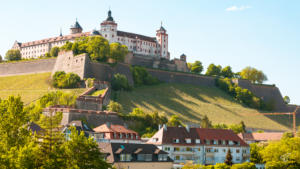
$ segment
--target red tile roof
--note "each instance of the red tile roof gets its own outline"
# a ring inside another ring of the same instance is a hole
[[[211,141],[214,140],[222,141],[220,140],[231,141],[236,142],[240,144],[240,146],[248,146],[248,144],[246,143],[237,135],[231,130],[218,129],[196,128],[189,128],[189,132],[186,127],[168,127],[165,130],[163,126],[148,142],[148,143],[159,144],[167,144],[188,145],[193,145],[197,144],[195,139],[200,139],[201,144],[205,144],[206,139]],[[175,143],[173,139],[179,139],[179,143]],[[186,143],[186,139],[191,139],[191,143]],[[157,142],[153,142],[153,139],[157,139]]]
[[[22,43],[21,42],[21,47],[33,46],[34,45],[44,44],[52,42],[64,41],[62,40],[66,41],[78,38],[84,36],[88,36],[92,33],[90,32],[85,32],[83,33],[72,34],[68,35],[55,37],[39,40],[30,42]]]
[[[117,36],[122,36],[134,39],[137,39],[135,38],[142,40],[151,42],[156,43],[156,38],[154,37],[150,37],[146,36],[133,33],[126,32],[122,31],[117,31]]]
[[[263,133],[242,133],[238,134],[239,137],[245,141],[277,141],[281,139],[283,135],[283,133],[281,132],[267,132]]]
[[[95,128],[94,129],[95,132],[104,133],[108,133],[112,132],[119,133],[130,133],[138,135],[138,133],[132,130],[128,129],[121,125],[115,125],[111,124],[109,128],[107,124],[102,124],[104,125],[101,125]]]

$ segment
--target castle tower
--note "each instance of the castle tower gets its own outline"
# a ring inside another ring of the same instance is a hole
[[[160,29],[155,32],[157,32],[156,34],[157,40],[160,46],[160,54],[161,58],[164,58],[169,59],[168,46],[168,33],[167,35],[166,30],[162,25],[162,23]]]
[[[78,22],[76,18],[76,21],[74,25],[71,25],[70,32],[71,34],[82,33],[82,29],[83,30],[79,23]]]
[[[108,16],[106,20],[101,23],[101,29],[100,31],[102,36],[107,39],[110,43],[115,42],[117,42],[117,23],[115,23],[114,19],[113,19],[111,10],[108,11]]]

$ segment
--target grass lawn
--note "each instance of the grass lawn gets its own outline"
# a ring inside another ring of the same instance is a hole
[[[89,95],[94,96],[98,96],[103,94],[105,90],[106,89],[102,89],[100,90],[96,90],[92,93]]]
[[[40,73],[38,74],[21,75],[15,76],[0,77],[0,98],[4,99],[11,95],[17,95],[21,96],[22,99],[25,104],[29,104],[29,103],[38,99],[42,96],[48,92],[58,90],[66,92],[71,92],[77,95],[81,94],[85,89],[56,89],[51,87],[50,83],[50,79],[51,73]]]
[[[275,130],[290,130],[292,118],[287,116],[266,116],[258,114],[259,111],[245,107],[238,103],[231,97],[229,95],[217,88],[199,86],[178,84],[159,84],[161,85],[139,87],[130,92],[123,91],[117,93],[117,102],[121,103],[126,113],[131,112],[133,108],[137,107],[141,108],[146,112],[153,112],[155,111],[166,114],[168,116],[176,114],[184,121],[196,123],[206,114],[214,124],[218,123],[235,124],[243,120],[247,127],[256,128]]]

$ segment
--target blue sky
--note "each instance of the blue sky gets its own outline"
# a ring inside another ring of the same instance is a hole
[[[12,46],[15,40],[22,42],[30,41],[59,35],[60,27],[64,34],[68,34],[70,25],[77,19],[85,31],[89,31],[95,28],[99,29],[101,23],[106,17],[109,6],[120,30],[155,36],[155,30],[160,26],[161,20],[169,35],[169,50],[172,57],[177,57],[184,52],[187,56],[189,63],[199,59],[206,67],[211,63],[220,64],[224,66],[230,65],[234,71],[239,71],[248,65],[264,71],[268,78],[267,84],[275,84],[280,89],[283,96],[289,95],[292,103],[300,104],[300,21],[299,0],[205,0],[153,0],[149,1],[137,0],[84,0],[50,0],[25,0],[12,0],[1,2],[0,11],[0,53],[3,57],[6,51]]]

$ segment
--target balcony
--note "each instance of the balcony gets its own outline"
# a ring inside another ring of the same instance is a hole
[[[178,151],[173,151],[173,154],[195,154],[196,152],[192,150],[190,151],[180,150]]]
[[[206,152],[206,157],[214,157],[214,153],[212,152]]]

